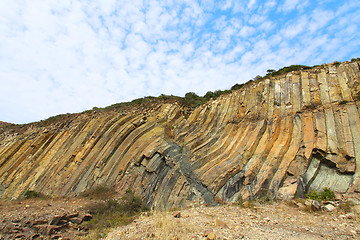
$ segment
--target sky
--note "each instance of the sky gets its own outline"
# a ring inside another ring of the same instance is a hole
[[[276,69],[294,64],[315,65],[337,61],[345,61],[360,57],[360,0],[284,0],[280,1],[268,0],[203,0],[199,1],[193,0],[134,0],[130,1],[116,0],[87,1],[80,0],[0,0],[0,121],[22,124],[45,119],[58,114],[81,112],[96,107],[102,107],[147,96],[157,96],[161,94],[183,96],[190,91],[202,96],[208,91],[230,89],[235,83],[244,83],[258,75],[265,75],[267,69]]]

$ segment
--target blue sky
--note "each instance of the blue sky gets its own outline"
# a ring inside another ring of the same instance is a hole
[[[360,0],[339,1],[331,0],[312,1],[308,0],[261,1],[257,0],[242,1],[228,0],[221,1],[205,0],[201,1],[189,0],[182,1],[168,0],[140,0],[124,1],[110,0],[92,1],[70,0],[1,0],[0,8],[0,121],[23,123],[41,120],[62,113],[80,112],[95,107],[101,107],[146,96],[156,96],[163,94],[183,96],[191,91],[203,96],[208,90],[228,89],[236,83],[243,83],[256,76],[266,74],[266,69],[275,69],[294,64],[315,65],[337,61],[343,61],[360,57]]]

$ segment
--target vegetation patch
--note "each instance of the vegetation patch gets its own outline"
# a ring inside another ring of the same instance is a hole
[[[309,66],[303,65],[292,65],[290,66],[284,67],[278,70],[270,69],[267,70],[267,74],[264,76],[257,75],[253,80],[257,82],[268,78],[277,76],[285,74],[290,72],[304,70],[310,69],[314,68]]]
[[[92,199],[108,199],[117,193],[115,191],[112,187],[104,185],[98,185],[91,188],[89,189],[79,195],[81,197]]]
[[[306,194],[305,195],[306,198],[318,201],[334,201],[335,197],[335,193],[331,190],[328,188],[324,188],[322,191],[318,192],[314,190]]]
[[[110,230],[112,228],[131,223],[140,212],[148,210],[147,206],[143,202],[140,197],[136,196],[129,188],[121,200],[111,199],[104,200],[88,205],[86,209],[93,217],[90,221],[86,223],[86,226],[89,230],[89,234],[82,239],[98,239],[105,236]]]
[[[348,101],[347,100],[343,100],[339,102],[339,105],[344,105],[348,103]]]
[[[47,196],[39,192],[33,191],[34,190],[29,190],[24,193],[24,198],[26,199],[41,198],[46,198]]]

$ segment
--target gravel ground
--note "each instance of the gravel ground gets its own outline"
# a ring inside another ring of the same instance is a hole
[[[274,204],[261,205],[245,208],[238,206],[234,206],[200,207],[165,213],[156,212],[144,214],[132,223],[126,226],[117,228],[108,234],[106,240],[115,239],[343,239],[360,239],[360,226],[359,222],[360,218],[358,214],[351,213],[347,214],[338,210],[331,212],[311,212],[292,205],[289,203],[272,203]]]

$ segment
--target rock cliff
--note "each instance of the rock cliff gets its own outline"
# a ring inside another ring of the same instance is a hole
[[[4,124],[2,128],[0,140],[0,197],[5,198],[16,198],[31,190],[54,196],[75,195],[98,186],[110,186],[121,192],[131,187],[150,205],[156,208],[172,208],[198,202],[213,204],[219,201],[231,202],[266,195],[271,197],[290,198],[296,194],[301,195],[312,189],[319,190],[328,187],[336,192],[349,194],[360,192],[360,87],[359,83],[360,73],[359,61],[324,65],[248,83],[240,89],[210,101],[190,111],[176,101],[120,111],[89,111],[85,113],[69,115],[44,125],[34,123],[23,126]]]

